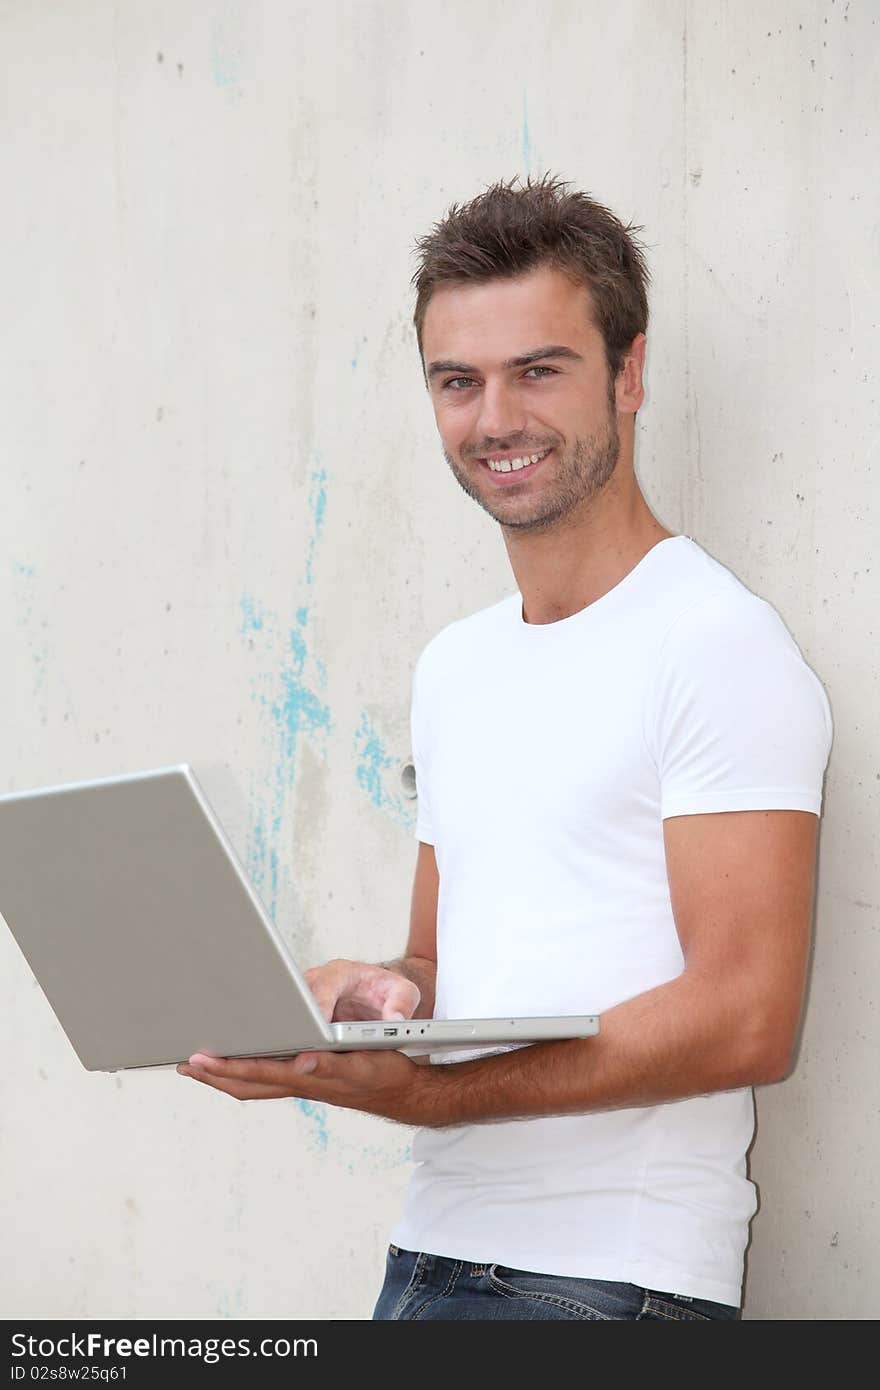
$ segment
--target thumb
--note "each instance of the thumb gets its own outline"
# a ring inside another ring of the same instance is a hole
[[[383,995],[381,1018],[391,1022],[404,1021],[413,1018],[421,997],[419,988],[412,982],[399,976],[389,982]]]
[[[319,1056],[314,1053],[304,1052],[297,1055],[293,1062],[293,1070],[298,1073],[314,1073],[317,1069],[319,1060]]]

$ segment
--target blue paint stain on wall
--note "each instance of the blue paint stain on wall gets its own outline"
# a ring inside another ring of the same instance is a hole
[[[375,806],[381,808],[384,794],[383,775],[392,765],[392,759],[385,751],[368,715],[364,711],[356,736],[356,744],[359,755],[356,778]]]
[[[219,87],[232,87],[238,82],[241,63],[241,18],[236,12],[236,7],[227,0],[216,8],[212,39],[212,55],[214,82]]]
[[[355,738],[355,743],[358,760],[356,768],[357,781],[375,806],[409,829],[415,828],[415,811],[394,788],[394,779],[397,774],[397,762],[386,750],[368,714],[364,711]]]
[[[316,1127],[313,1133],[321,1152],[327,1152],[328,1138],[325,1106],[317,1103],[302,1099],[298,1099],[295,1103],[303,1114],[314,1121]]]
[[[266,775],[265,784],[270,792],[270,805],[252,813],[252,833],[247,858],[248,871],[272,918],[276,920],[279,890],[287,858],[281,844],[284,811],[295,781],[298,750],[301,738],[306,737],[323,752],[332,726],[329,707],[322,695],[326,685],[326,668],[311,651],[308,604],[301,604],[295,611],[295,625],[288,630],[276,672],[258,678],[267,689],[252,691],[252,700],[259,702],[273,730],[275,746],[274,770]],[[254,645],[254,634],[261,634],[271,660],[280,640],[276,615],[247,593],[241,596],[242,634],[248,634]],[[312,585],[312,564],[326,509],[326,471],[319,462],[312,471],[309,504],[312,522],[307,555],[305,583]]]
[[[273,920],[277,917],[278,894],[284,856],[279,850],[285,809],[289,793],[295,784],[298,752],[301,738],[305,736],[323,752],[333,726],[329,706],[321,694],[327,678],[324,667],[311,655],[305,625],[301,623],[288,632],[287,652],[271,680],[276,693],[253,692],[272,725],[275,746],[274,769],[264,780],[271,790],[268,823],[266,809],[261,807],[254,821],[248,855],[248,870]],[[271,622],[266,635],[271,636]]]
[[[238,79],[238,69],[234,59],[230,60],[230,55],[218,53],[215,49],[214,60],[214,76],[215,84],[221,87],[234,85]]]
[[[292,652],[298,673],[301,673],[308,655],[308,649],[303,630],[307,625],[308,617],[308,609],[300,609],[297,614],[298,628],[291,629],[289,635],[289,645]]]
[[[249,594],[243,594],[240,601],[242,614],[242,623],[241,632],[259,631],[263,629],[264,615],[262,609],[258,608],[256,601]]]
[[[261,807],[252,821],[251,834],[246,857],[246,866],[248,874],[252,881],[262,890],[262,883],[268,850],[265,825],[265,813]]]
[[[357,1170],[362,1172],[366,1161],[374,1172],[385,1172],[400,1168],[413,1162],[411,1143],[402,1148],[359,1144],[355,1149]],[[334,1156],[338,1163],[346,1150],[352,1151],[352,1144],[346,1144],[344,1138],[338,1138],[335,1145]],[[355,1170],[355,1162],[349,1162],[346,1170],[352,1174]]]
[[[281,754],[293,763],[295,759],[298,740],[301,732],[328,734],[332,726],[329,708],[301,676],[307,653],[298,633],[291,633],[291,646],[294,651],[294,660],[280,672],[281,694],[271,705],[271,712],[281,739]]]
[[[238,1286],[231,1297],[228,1290],[222,1290],[219,1294],[216,1305],[216,1311],[218,1318],[227,1319],[234,1319],[241,1318],[244,1313],[244,1299],[242,1287]]]
[[[19,589],[19,615],[17,620],[18,626],[28,626],[32,618],[34,599],[34,590],[32,586],[22,584]],[[11,568],[16,579],[29,581],[34,579],[35,573],[35,566],[13,560]]]
[[[312,570],[315,548],[320,537],[326,506],[326,472],[322,465],[313,470],[311,478],[312,486],[309,503],[313,518],[313,528],[310,540],[306,569],[306,584],[311,585],[313,581],[313,574]]]
[[[11,566],[14,577],[12,583],[16,606],[16,625],[28,632],[33,666],[33,684],[31,692],[31,700],[39,700],[42,712],[42,724],[46,724],[48,717],[46,680],[50,650],[47,621],[38,626],[35,617],[35,606],[38,596],[38,586],[35,579],[37,570],[35,565],[13,560]]]

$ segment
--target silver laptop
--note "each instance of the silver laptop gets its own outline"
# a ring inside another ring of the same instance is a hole
[[[584,1037],[598,1032],[598,1016],[382,1021],[328,1023],[246,874],[189,764],[0,796],[0,910],[82,1064],[91,1071],[174,1065],[198,1051],[220,1056],[288,1056],[302,1050],[399,1049],[411,1054],[515,1045],[556,1038]]]

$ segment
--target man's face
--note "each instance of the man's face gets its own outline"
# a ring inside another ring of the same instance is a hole
[[[462,488],[503,526],[521,532],[545,530],[592,501],[614,472],[620,449],[616,412],[601,335],[592,322],[588,291],[557,270],[545,266],[514,279],[495,279],[484,283],[442,286],[431,298],[424,319],[422,339],[425,370],[445,457]]]

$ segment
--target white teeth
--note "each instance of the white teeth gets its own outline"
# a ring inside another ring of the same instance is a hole
[[[486,460],[491,471],[502,472],[518,471],[525,467],[542,459],[550,450],[544,451],[527,456],[517,457],[512,459],[496,460]]]

